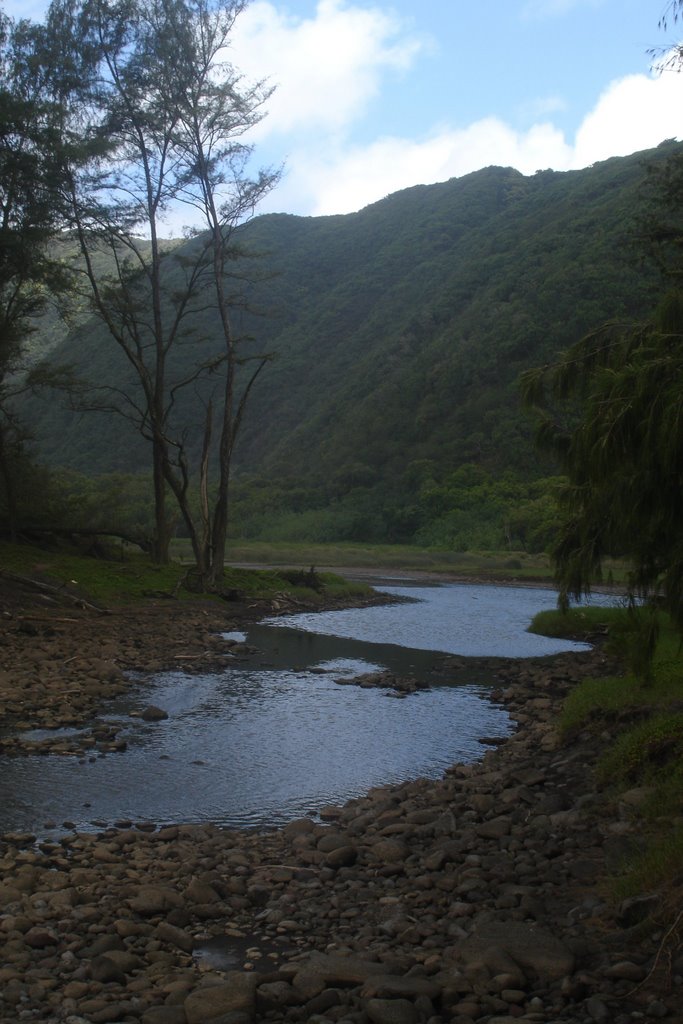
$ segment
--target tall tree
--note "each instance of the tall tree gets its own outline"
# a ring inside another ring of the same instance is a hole
[[[555,452],[568,478],[560,500],[563,517],[553,551],[561,604],[590,592],[592,584],[601,577],[604,561],[611,555],[623,556],[629,564],[628,590],[631,598],[659,596],[683,637],[683,348],[683,160],[676,146],[667,159],[651,170],[647,184],[652,198],[637,241],[646,256],[654,259],[662,274],[662,295],[650,321],[642,323],[607,323],[564,352],[554,364],[524,373],[521,384],[525,401],[540,412],[539,442]],[[670,0],[660,20],[660,29],[676,23],[683,13],[683,0]],[[683,52],[676,46],[661,68],[681,69]],[[643,665],[653,650],[653,630],[646,624]]]
[[[32,331],[32,320],[44,307],[48,299],[68,287],[71,280],[63,264],[51,254],[50,245],[58,228],[64,224],[59,166],[56,156],[60,112],[58,103],[44,95],[45,69],[40,60],[37,30],[27,22],[13,23],[0,12],[0,475],[10,533],[15,534],[17,515],[15,496],[14,469],[22,452],[24,432],[12,408],[11,397],[33,383],[24,376],[18,383],[18,374],[26,370],[26,342]]]
[[[235,20],[246,6],[246,0],[225,0],[217,5],[204,0],[83,0],[77,21],[71,21],[71,49],[92,48],[98,55],[98,72],[89,93],[90,120],[84,134],[114,146],[113,155],[71,175],[69,201],[95,309],[132,367],[136,386],[121,397],[120,410],[133,418],[151,446],[156,515],[156,559],[167,561],[171,533],[166,500],[169,489],[174,496],[192,542],[201,582],[215,585],[223,573],[231,456],[244,405],[255,380],[268,358],[264,353],[249,361],[241,353],[230,315],[243,290],[232,270],[241,254],[233,233],[279,178],[276,171],[262,171],[250,178],[246,167],[252,152],[242,136],[260,120],[270,89],[260,83],[246,85],[225,57]],[[199,466],[190,465],[190,424],[177,420],[178,395],[210,377],[221,382],[218,396],[205,401],[202,426],[203,444]],[[197,339],[197,318],[210,312],[218,324],[220,344],[209,358],[195,362],[183,377],[173,377],[170,367],[173,352]],[[191,246],[180,255],[163,239],[164,217],[180,208],[201,225]],[[96,257],[100,249],[108,250],[116,269],[114,277],[105,281],[97,274]],[[51,7],[50,19],[56,39],[70,4],[60,0]],[[219,467],[215,501],[210,508],[209,470],[216,461]],[[198,489],[199,517],[192,491]],[[59,63],[55,59],[55,80],[59,82]]]

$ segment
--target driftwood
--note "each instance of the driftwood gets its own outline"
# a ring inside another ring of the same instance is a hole
[[[42,526],[24,525],[16,531],[23,537],[42,536],[72,537],[113,538],[136,546],[148,554],[151,550],[151,541],[145,537],[135,536],[121,530],[102,528]],[[5,528],[0,524],[0,532],[7,532]]]
[[[30,614],[24,614],[18,617],[18,621],[23,621],[42,622],[50,624],[55,623],[77,623],[79,620],[75,618],[62,616],[50,616]]]
[[[80,596],[72,595],[65,591],[64,586],[56,586],[0,568],[0,576],[19,584],[51,597],[56,596],[72,605],[104,615],[111,614],[109,610],[98,607]]]

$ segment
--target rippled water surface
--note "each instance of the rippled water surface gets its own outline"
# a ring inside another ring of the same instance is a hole
[[[382,586],[382,591],[402,597],[409,596],[417,599],[400,606],[386,605],[363,609],[348,609],[324,613],[303,614],[266,620],[269,624],[280,628],[293,627],[312,632],[383,644],[397,644],[425,650],[448,652],[468,656],[530,657],[547,655],[571,649],[586,650],[588,645],[543,637],[527,632],[531,620],[538,611],[556,607],[557,593],[551,590],[520,587],[498,587],[463,584],[441,586],[410,587],[400,586]],[[595,604],[601,600],[598,594],[591,601]]]
[[[481,755],[480,737],[506,735],[511,727],[506,712],[488,699],[487,680],[473,674],[471,684],[441,685],[401,700],[384,691],[337,685],[334,679],[380,669],[413,674],[427,680],[445,652],[516,656],[542,655],[573,646],[533,637],[524,631],[536,610],[554,605],[555,595],[550,591],[467,586],[389,587],[390,593],[416,600],[374,608],[289,617],[249,628],[245,639],[259,651],[247,660],[227,659],[224,673],[205,675],[165,674],[139,683],[132,693],[106,707],[101,719],[116,724],[128,744],[126,752],[77,758],[53,755],[0,759],[0,830],[27,828],[40,831],[48,823],[70,822],[81,828],[123,820],[164,822],[211,821],[233,826],[274,825],[362,793],[372,786],[421,776],[438,777],[452,762],[472,760]],[[129,715],[152,703],[168,711],[168,720],[148,724]]]

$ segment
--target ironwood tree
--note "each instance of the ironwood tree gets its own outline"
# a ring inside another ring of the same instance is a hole
[[[587,595],[602,575],[606,558],[625,557],[629,565],[628,590],[633,597],[648,598],[658,594],[679,630],[683,634],[683,412],[680,399],[683,392],[683,294],[672,291],[665,296],[650,322],[640,324],[614,323],[604,325],[573,346],[555,364],[528,372],[523,379],[526,401],[543,410],[538,440],[556,453],[567,478],[559,496],[563,514],[552,550],[562,601]]]
[[[44,93],[46,70],[39,57],[38,30],[28,22],[14,23],[0,11],[0,479],[6,523],[11,536],[16,536],[18,526],[17,475],[25,461],[26,431],[11,402],[20,393],[48,382],[48,377],[36,367],[31,374],[26,349],[37,316],[51,300],[71,286],[68,270],[54,252],[51,244],[57,231],[64,225],[64,209],[61,203],[62,180],[56,153],[61,113],[57,102]]]
[[[65,118],[64,137],[90,140],[93,156],[87,167],[73,163],[69,146],[62,150],[67,200],[88,283],[92,306],[132,369],[132,385],[109,396],[108,404],[130,418],[150,443],[155,497],[154,557],[160,562],[168,561],[172,526],[167,497],[172,494],[191,540],[201,586],[217,586],[223,571],[232,454],[246,400],[269,355],[244,348],[231,315],[244,301],[243,259],[236,232],[279,178],[277,170],[248,171],[252,150],[243,137],[261,118],[271,89],[262,83],[246,84],[226,56],[234,23],[247,4],[244,0],[121,0],[82,0],[74,16],[74,4],[59,0],[50,9],[47,34],[54,44],[54,91],[59,93],[64,50],[95,54],[90,80]],[[216,350],[193,363],[179,378],[170,371],[174,351],[195,344],[208,315],[213,318]],[[182,255],[164,237],[166,216],[182,209],[192,223],[193,245],[183,246]],[[196,391],[195,407],[201,407],[201,424],[181,421],[177,414],[180,394]],[[97,255],[107,251],[116,271],[106,279],[98,273]],[[199,465],[192,465],[190,438],[200,429],[202,438]],[[200,399],[199,385],[210,379],[214,388]],[[217,483],[210,487],[211,466],[217,466]]]
[[[522,378],[523,399],[540,413],[538,441],[553,450],[567,477],[560,495],[561,521],[553,550],[561,604],[589,593],[593,584],[601,578],[605,560],[612,555],[625,558],[629,567],[627,584],[632,609],[637,599],[659,598],[683,637],[683,319],[683,159],[676,146],[666,160],[651,168],[646,184],[650,199],[645,216],[641,218],[637,241],[645,258],[654,260],[662,279],[660,298],[650,319],[640,322],[610,322],[598,328],[571,347],[552,364],[526,372]],[[640,669],[646,677],[656,635],[656,619],[650,615],[641,622]],[[683,13],[683,0],[670,0],[660,20],[660,29],[677,23]],[[680,69],[683,58],[681,47],[673,47],[661,70]]]

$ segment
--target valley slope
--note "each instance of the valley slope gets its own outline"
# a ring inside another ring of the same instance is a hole
[[[540,460],[532,441],[532,427],[519,404],[517,381],[520,371],[545,362],[604,320],[648,316],[659,284],[654,269],[642,267],[632,242],[644,206],[647,166],[682,148],[669,142],[650,152],[612,159],[577,172],[540,171],[528,178],[511,169],[492,167],[444,183],[407,189],[351,215],[311,218],[275,214],[257,217],[242,229],[243,241],[259,254],[259,277],[249,288],[249,313],[238,314],[244,350],[274,354],[251,395],[236,452],[236,507],[252,536],[289,521],[289,535],[313,539],[434,540],[426,527],[440,515],[455,472],[470,489],[504,477],[527,484],[555,469]],[[148,449],[129,423],[102,413],[75,414],[55,395],[27,401],[24,413],[31,423],[41,457],[51,464],[91,474],[146,471]],[[52,361],[71,364],[92,382],[107,382],[125,390],[133,387],[126,362],[95,319],[82,324],[52,350]],[[194,361],[211,353],[216,328],[208,316],[176,351],[171,372],[182,378]],[[177,410],[199,451],[201,412],[213,381],[180,397]]]

